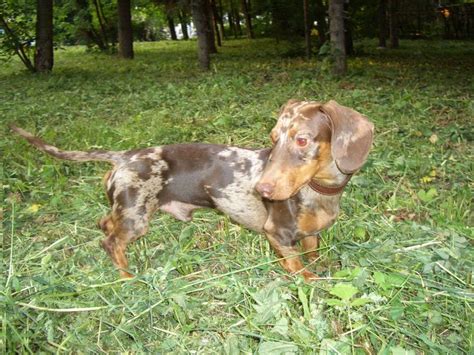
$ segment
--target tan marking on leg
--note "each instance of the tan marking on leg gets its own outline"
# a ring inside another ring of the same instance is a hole
[[[284,246],[280,244],[280,242],[270,234],[266,233],[266,235],[271,245],[279,257],[283,258],[279,261],[282,267],[287,271],[292,274],[301,274],[304,278],[306,282],[318,279],[318,276],[311,272],[305,269],[304,265],[301,260],[298,249],[295,247]]]
[[[303,249],[306,253],[305,252],[305,257],[311,262],[315,261],[319,258],[319,254],[317,250],[319,247],[319,236],[307,236],[301,240],[301,242]]]
[[[108,237],[113,230],[114,226],[112,216],[112,214],[110,214],[101,218],[101,219],[98,223],[99,226],[107,237]]]
[[[125,254],[127,246],[131,242],[136,240],[147,232],[148,222],[146,216],[142,216],[140,228],[130,229],[129,220],[116,212],[113,212],[100,220],[100,226],[106,235],[108,237],[102,241],[102,246],[112,260],[113,263],[119,270],[121,278],[131,278],[135,276],[127,271],[128,267],[128,261]]]
[[[298,219],[297,226],[298,224],[298,230],[304,233],[309,234],[317,232],[322,230],[332,224],[337,216],[337,214],[331,214],[327,213],[324,209],[321,208],[316,211],[303,211],[299,214]]]
[[[128,261],[125,254],[126,247],[128,243],[127,238],[121,231],[117,231],[115,227],[113,232],[105,239],[102,242],[102,246],[112,260],[113,263],[119,270],[121,278],[130,278],[134,276],[127,271],[128,267]]]

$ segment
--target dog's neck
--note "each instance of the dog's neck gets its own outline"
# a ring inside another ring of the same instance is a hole
[[[336,195],[342,193],[342,192],[352,176],[352,174],[348,175],[341,172],[333,159],[326,164],[321,166],[321,167],[312,179],[308,185],[312,189],[317,192],[326,195]]]

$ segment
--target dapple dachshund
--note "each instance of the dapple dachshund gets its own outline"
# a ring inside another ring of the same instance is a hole
[[[111,206],[111,212],[100,220],[99,225],[106,237],[102,242],[103,247],[119,270],[122,277],[131,277],[125,252],[128,244],[147,232],[150,219],[156,210],[167,212],[182,221],[190,221],[194,210],[201,207],[215,208],[230,216],[232,220],[252,230],[265,233],[271,245],[280,258],[280,263],[287,272],[303,275],[306,281],[317,279],[316,275],[306,269],[300,258],[301,253],[296,244],[301,241],[303,252],[310,260],[316,260],[319,243],[318,233],[333,224],[339,212],[339,202],[344,188],[354,173],[360,169],[366,160],[373,140],[373,124],[362,115],[333,101],[323,104],[317,102],[290,100],[281,110],[278,122],[271,132],[273,147],[269,149],[249,149],[213,144],[177,144],[125,151],[62,151],[18,127],[11,128],[40,150],[57,158],[76,161],[106,161],[114,165],[104,178],[106,193]]]

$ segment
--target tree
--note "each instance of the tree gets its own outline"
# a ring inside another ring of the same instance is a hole
[[[191,9],[194,25],[195,25],[198,39],[198,58],[200,66],[203,70],[210,70],[210,59],[209,36],[209,32],[211,27],[209,23],[209,15],[208,8],[206,4],[208,0],[191,0]]]
[[[183,39],[188,41],[189,37],[187,26],[188,22],[187,21],[187,17],[184,11],[185,10],[180,10],[178,15],[181,26],[182,34],[183,32]]]
[[[119,53],[119,57],[126,59],[133,59],[134,55],[133,48],[133,37],[131,17],[131,7],[130,0],[118,0],[118,31]]]
[[[97,0],[94,1],[96,14],[99,24],[99,30],[94,29],[92,14],[91,14],[88,0],[74,0],[74,10],[73,14],[74,16],[73,22],[76,26],[74,35],[76,39],[85,41],[88,46],[97,45],[100,50],[104,51],[108,49],[109,45],[101,11]]]
[[[171,40],[178,40],[175,27],[174,17],[177,11],[177,2],[174,0],[166,0],[164,1],[165,7],[165,11]]]
[[[349,6],[349,2],[344,1],[344,10],[343,14],[344,18],[344,34],[345,50],[346,56],[353,55],[354,53],[354,49],[352,37],[352,24],[350,11]]]
[[[303,0],[304,19],[305,35],[306,51],[306,55],[307,59],[311,59],[311,40],[310,33],[311,29],[309,15],[309,7],[308,0]]]
[[[52,70],[54,62],[53,45],[53,0],[37,0],[37,10],[36,33],[35,65],[35,71],[40,72],[47,72]]]
[[[170,33],[170,36],[172,40],[178,40],[175,28],[175,25],[173,17],[171,14],[168,14],[167,17],[168,25]]]
[[[386,34],[387,30],[386,15],[386,4],[387,0],[379,0],[378,15],[378,22],[379,26],[378,37],[378,46],[384,48],[386,47]]]
[[[398,31],[398,0],[389,0],[389,21],[390,43],[390,47],[393,48],[398,48],[399,46]]]
[[[35,21],[33,16],[25,16],[25,13],[35,13],[36,9],[35,4],[25,3],[21,6],[14,6],[5,2],[0,4],[0,26],[5,32],[4,36],[0,36],[0,56],[7,58],[13,55],[17,55],[25,66],[31,72],[35,72],[33,53],[33,48],[31,45],[34,41],[36,36],[35,31]]]
[[[214,27],[213,26],[213,31],[214,31],[218,46],[222,46],[222,40],[221,42],[222,37],[220,32],[219,30],[218,21],[219,23],[217,7],[215,1],[216,0],[210,0],[210,5],[212,21],[211,21]]]
[[[219,6],[216,5],[217,13],[217,17],[220,29],[220,33],[221,33],[223,39],[226,39],[226,35],[224,26],[223,17],[223,9],[222,0],[219,0]],[[214,1],[216,0],[212,0]]]
[[[110,24],[108,20],[106,15],[105,17],[104,10],[102,4],[100,0],[93,0],[95,11],[96,16],[99,24],[100,31],[100,35],[105,44],[107,50],[109,47],[109,42],[111,42],[112,47],[115,47],[116,41],[116,27]]]
[[[202,1],[204,6],[203,10],[207,18],[206,22],[208,27],[208,31],[206,32],[207,36],[209,51],[211,53],[217,53],[217,49],[215,41],[216,38],[216,34],[214,28],[214,24],[211,7],[210,2],[209,0]]]
[[[334,61],[333,66],[333,70],[334,74],[339,75],[345,74],[346,70],[346,61],[344,27],[344,0],[330,0],[329,5],[330,30],[331,52]]]
[[[252,40],[255,36],[254,35],[252,24],[252,20],[250,8],[250,0],[241,0],[241,6],[245,21],[247,37]]]
[[[240,36],[242,35],[242,32],[240,14],[238,9],[238,5],[236,6],[233,0],[231,0],[230,3],[232,14],[232,18],[233,16],[236,32],[236,34]]]

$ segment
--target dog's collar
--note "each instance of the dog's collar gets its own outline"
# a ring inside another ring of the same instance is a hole
[[[323,186],[316,182],[316,180],[312,179],[308,184],[309,187],[316,192],[320,193],[321,194],[331,196],[336,195],[342,192],[352,176],[352,174],[348,174],[345,179],[340,185],[336,186]]]

